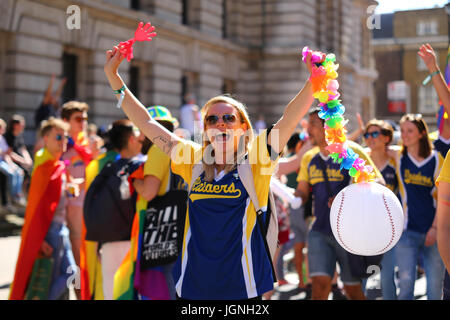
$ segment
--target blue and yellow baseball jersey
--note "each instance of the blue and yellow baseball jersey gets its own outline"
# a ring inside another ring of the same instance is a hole
[[[303,156],[297,181],[303,181],[307,182],[312,186],[313,200],[313,212],[315,219],[312,229],[332,236],[330,221],[330,209],[328,206],[329,198],[335,196],[344,188],[350,184],[351,178],[345,169],[341,171],[339,163],[334,163],[331,157],[322,155],[319,148],[315,147],[309,151]],[[378,178],[382,176],[375,167],[372,161],[362,147],[352,141],[348,141],[349,147],[363,159],[367,161],[365,163],[373,167]],[[324,177],[322,167],[319,162],[324,160],[332,195],[329,194]]]
[[[226,174],[222,172],[211,182],[204,181],[204,173],[194,182],[189,197],[182,251],[174,266],[174,277],[178,296],[187,299],[246,299],[259,296],[273,288],[272,269],[256,219],[256,212],[236,169]],[[270,159],[267,143],[267,132],[263,131],[250,145],[249,155],[256,191],[262,209],[266,211],[271,175],[275,168],[277,160]],[[176,156],[172,156],[172,171],[182,177],[190,185],[194,163],[198,163],[201,158],[203,150],[199,145],[186,141],[177,144]]]
[[[386,163],[386,164],[383,168],[379,168],[382,175],[386,183],[386,187],[396,194],[397,194],[398,190],[398,181],[396,173],[396,167],[395,160],[393,159],[389,159]]]
[[[405,224],[404,228],[421,233],[427,233],[432,224],[435,216],[436,206],[436,194],[435,182],[443,163],[443,157],[434,149],[429,157],[420,162],[420,163],[408,154],[404,155],[399,151],[397,166],[397,173],[399,184],[399,192],[405,216]]]
[[[450,139],[446,140],[442,137],[439,135],[438,139],[436,139],[433,143],[436,151],[437,150],[440,154],[445,160],[448,150],[450,149]]]

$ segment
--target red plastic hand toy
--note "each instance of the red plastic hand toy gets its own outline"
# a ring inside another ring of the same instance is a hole
[[[131,61],[133,58],[133,46],[134,42],[139,41],[151,41],[154,36],[158,35],[154,32],[155,28],[151,23],[144,24],[143,22],[140,22],[138,27],[134,34],[134,38],[127,40],[129,41],[120,42],[119,47],[120,52],[126,57],[127,61]]]

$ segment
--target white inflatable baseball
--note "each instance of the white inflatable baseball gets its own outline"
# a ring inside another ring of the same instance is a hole
[[[379,184],[373,182],[352,184],[341,190],[335,198],[332,205],[330,215],[330,221],[333,234],[340,245],[350,253],[366,256],[378,255],[388,251],[398,242],[402,233],[404,224],[404,215],[400,202],[393,192],[387,188]]]

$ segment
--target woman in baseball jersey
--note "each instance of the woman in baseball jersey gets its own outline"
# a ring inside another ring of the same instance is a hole
[[[397,154],[397,166],[396,170],[399,183],[399,192],[405,216],[405,222],[403,234],[395,248],[399,273],[399,283],[400,291],[397,299],[414,299],[414,286],[416,278],[416,270],[419,253],[423,252],[427,286],[427,297],[431,300],[441,300],[444,271],[444,266],[438,251],[436,240],[436,193],[435,182],[443,163],[443,158],[439,153],[432,149],[432,145],[428,137],[428,127],[420,114],[406,114],[400,120],[402,148]]]
[[[273,289],[273,282],[270,259],[265,249],[262,235],[257,225],[255,208],[237,172],[237,163],[247,153],[251,168],[257,197],[263,213],[267,210],[270,179],[282,150],[299,122],[306,113],[313,101],[311,82],[307,82],[304,87],[288,104],[281,119],[273,126],[253,138],[252,127],[246,109],[242,103],[228,96],[218,96],[211,99],[203,106],[202,113],[204,128],[203,141],[201,145],[181,138],[165,129],[154,119],[126,87],[118,72],[118,68],[124,57],[116,47],[106,53],[105,72],[111,86],[122,103],[122,108],[129,118],[154,144],[171,157],[173,172],[181,176],[191,188],[185,225],[182,252],[179,256],[174,268],[174,278],[178,297],[185,299],[259,299],[264,293]],[[193,178],[193,169],[195,164],[201,164],[203,172],[197,179]],[[311,72],[311,53],[307,60],[308,71]]]

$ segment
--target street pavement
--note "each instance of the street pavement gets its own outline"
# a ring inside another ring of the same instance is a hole
[[[23,222],[23,218],[19,215],[8,214],[5,216],[0,216],[0,252],[1,256],[0,261],[0,300],[4,300],[8,299],[10,285],[12,281],[14,274],[15,265],[20,245],[20,233]],[[275,287],[275,291],[271,298],[273,300],[302,300],[309,299],[310,295],[307,291],[298,288],[298,276],[295,270],[293,259],[293,252],[291,251],[284,255],[285,277],[289,284]],[[366,289],[367,287],[366,295],[369,300],[382,300],[379,275],[374,275],[368,278]],[[425,276],[421,275],[416,281],[415,286],[415,300],[426,300],[426,281]],[[341,292],[336,291],[328,296],[328,300],[340,300],[345,299]],[[70,299],[75,300],[74,290],[70,289]],[[338,279],[338,287],[342,288],[342,284]]]

